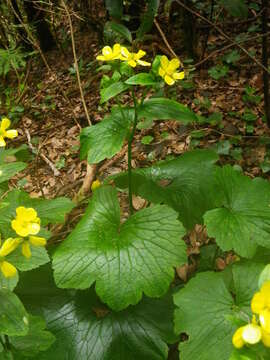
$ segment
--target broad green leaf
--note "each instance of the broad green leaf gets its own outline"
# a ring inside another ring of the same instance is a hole
[[[116,190],[109,186],[99,188],[95,191],[85,214],[74,230],[62,244],[58,247],[53,256],[54,275],[57,286],[65,288],[87,289],[96,281],[96,291],[102,300],[115,310],[121,310],[131,304],[139,303],[143,292],[148,296],[155,297],[163,295],[167,290],[174,277],[173,267],[186,263],[186,247],[182,237],[185,233],[183,226],[177,219],[177,213],[166,206],[157,205],[139,211],[123,223],[120,222],[120,210]]]
[[[151,27],[152,29],[154,19],[158,11],[160,1],[158,0],[150,0],[148,1],[147,2],[147,9],[143,15],[142,18],[140,26],[137,32],[137,38],[141,38],[144,34],[151,30]]]
[[[225,251],[232,249],[240,255],[244,257],[252,257],[255,253],[258,245],[270,248],[270,187],[269,183],[261,179],[251,179],[234,170],[231,166],[216,169],[216,179],[215,188],[216,192],[222,194],[223,198],[222,204],[219,208],[208,211],[204,216],[204,221],[207,228],[208,235],[215,238],[218,245]]]
[[[248,7],[245,1],[246,0],[220,0],[218,1],[229,13],[229,14],[235,17],[246,18],[248,14]]]
[[[54,335],[50,332],[46,330],[46,324],[42,317],[36,316],[29,316],[29,330],[26,336],[13,336],[8,339],[12,345],[12,351],[16,359],[20,360],[21,359],[27,359],[32,358],[41,352],[46,350],[54,343],[55,339]]]
[[[2,183],[8,180],[16,174],[22,170],[26,167],[26,164],[22,162],[13,162],[15,163],[4,164],[0,165],[0,183]]]
[[[1,288],[0,291],[0,302],[1,306],[0,307],[0,334],[4,334],[9,336],[22,335],[26,335],[29,329],[28,322],[28,315],[23,305],[17,296],[9,290]]]
[[[106,8],[109,13],[111,17],[116,18],[120,20],[122,18],[123,10],[123,0],[105,0],[105,2]]]
[[[207,210],[215,208],[219,202],[219,196],[213,189],[214,184],[213,177],[215,168],[214,163],[218,160],[218,156],[214,152],[207,150],[194,150],[196,151],[187,152],[175,159],[158,163],[152,167],[139,169],[133,171],[133,192],[138,195],[154,203],[164,203],[168,205],[178,212],[180,220],[183,222],[184,226],[190,229],[196,224],[202,223],[202,216]],[[119,188],[127,188],[128,184],[128,180],[127,173],[122,173],[112,177]]]
[[[81,159],[87,157],[88,163],[93,164],[98,163],[106,158],[110,158],[120,151],[124,142],[124,141],[128,134],[129,128],[134,118],[134,113],[131,109],[125,108],[122,113],[119,109],[115,109],[110,115],[106,117],[99,123],[83,129],[80,137],[81,145],[80,153]]]
[[[264,282],[269,281],[270,281],[270,264],[268,264],[263,270],[261,274],[260,275],[258,283],[258,287],[261,288],[264,283]]]
[[[132,35],[128,28],[122,24],[114,22],[107,22],[106,26],[110,28],[116,33],[120,35],[125,39],[131,43],[132,43]]]
[[[197,122],[197,117],[195,113],[184,105],[176,101],[165,98],[150,98],[141,105],[138,110],[138,115],[140,118],[145,117],[157,120],[175,120],[180,121],[184,123]]]
[[[102,104],[107,101],[124,91],[129,88],[129,85],[126,84],[120,81],[114,83],[108,87],[105,88],[100,91],[101,96],[100,103]]]
[[[31,270],[49,262],[51,260],[50,259],[45,248],[41,247],[31,246],[31,250],[32,254],[31,258],[28,258],[24,257],[21,250],[21,246],[19,246],[16,250],[11,253],[10,255],[6,256],[7,261],[8,261],[14,265],[18,270],[22,271],[26,271]]]
[[[93,288],[85,291],[72,291],[61,290],[55,287],[48,268],[44,267],[35,271],[23,274],[17,291],[24,302],[28,310],[37,315],[44,314],[47,325],[47,329],[55,335],[56,339],[55,343],[44,353],[39,353],[35,360],[49,360],[53,359],[62,360],[73,359],[84,360],[88,359],[95,360],[166,360],[168,355],[168,349],[166,342],[172,343],[176,340],[173,333],[172,324],[173,306],[171,296],[166,296],[161,299],[151,299],[145,298],[137,305],[120,312],[114,313],[101,303],[95,293]]]
[[[49,223],[60,223],[64,221],[66,213],[67,213],[73,209],[74,205],[70,199],[62,197],[56,199],[48,200],[32,198],[25,192],[20,190],[13,190],[4,198],[3,203],[1,208],[0,206],[0,230],[4,238],[11,237],[17,235],[11,227],[11,222],[16,216],[16,208],[20,206],[29,207],[34,208],[37,212],[41,220],[41,226],[45,226]]]
[[[15,274],[17,275],[11,278],[5,278],[1,271],[0,273],[0,289],[4,289],[3,288],[7,289],[11,291],[15,288],[18,282],[19,278],[18,274]]]
[[[200,360],[228,360],[233,350],[232,339],[233,333],[239,327],[238,323],[243,324],[247,323],[247,318],[251,319],[250,301],[254,293],[258,290],[257,285],[259,274],[264,265],[248,262],[234,265],[232,269],[233,277],[232,289],[228,289],[221,273],[210,272],[200,273],[190,280],[185,287],[179,291],[174,297],[174,302],[178,308],[175,312],[175,327],[176,333],[186,333],[188,336],[188,341],[180,342],[179,348],[181,360],[195,360],[200,353]]]
[[[131,77],[125,81],[126,84],[131,85],[151,85],[156,84],[157,81],[155,80],[154,76],[149,73],[140,73]]]

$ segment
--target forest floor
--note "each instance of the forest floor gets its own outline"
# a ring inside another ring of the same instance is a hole
[[[201,123],[185,125],[175,121],[155,122],[154,126],[137,131],[133,147],[133,167],[147,167],[155,161],[178,155],[196,148],[211,148],[219,154],[221,164],[229,163],[242,168],[245,174],[251,177],[262,176],[269,179],[270,161],[270,132],[263,120],[263,90],[262,71],[245,55],[241,53],[237,64],[230,66],[226,77],[216,80],[209,76],[208,69],[219,61],[224,53],[220,52],[209,60],[200,69],[190,73],[187,80],[193,86],[176,86],[176,92],[172,94],[178,101],[190,107],[197,113],[209,120]],[[24,113],[18,125],[19,137],[13,142],[17,145],[28,143],[29,148],[35,149],[28,167],[11,181],[11,186],[22,188],[32,196],[51,198],[58,196],[66,196],[73,198],[78,193],[86,173],[86,161],[80,161],[79,152],[79,136],[81,128],[88,126],[81,99],[76,76],[73,65],[74,61],[71,43],[64,50],[58,49],[45,54],[49,69],[41,60],[33,59],[28,62],[28,89],[23,98]],[[99,107],[99,83],[101,75],[95,72],[95,57],[102,47],[95,32],[91,31],[80,32],[76,31],[74,36],[79,59],[83,59],[80,72],[89,116],[93,124],[101,121],[107,109]],[[126,148],[112,159],[106,160],[99,166],[96,176],[101,181],[107,176],[127,169],[127,153]],[[190,237],[191,248],[190,253],[196,253],[196,242],[206,236],[202,228],[198,226]],[[209,49],[219,49],[228,44],[218,37],[209,35]],[[247,48],[259,59],[260,53],[260,44],[253,41],[253,44],[248,43]],[[252,98],[247,98],[247,86],[256,89],[255,96],[259,96],[256,104]],[[145,203],[137,196],[134,200],[135,208],[141,208]],[[43,160],[42,155],[50,160],[59,172],[58,174]],[[169,39],[174,50],[179,45],[179,39]],[[143,136],[152,136],[152,141],[148,145],[142,142]],[[146,45],[148,59],[155,56]],[[165,47],[157,31],[156,38],[160,38],[160,49]],[[221,268],[226,265],[222,258],[217,266]],[[179,276],[185,277],[186,270],[179,270]],[[206,55],[214,50],[207,50]],[[185,54],[180,59],[185,60]]]

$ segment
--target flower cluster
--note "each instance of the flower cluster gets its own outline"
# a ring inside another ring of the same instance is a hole
[[[34,236],[39,233],[40,229],[40,218],[38,218],[37,213],[33,208],[26,208],[21,206],[16,209],[16,218],[11,222],[11,226],[19,237],[6,239],[0,249],[0,269],[5,278],[13,277],[16,275],[17,271],[14,265],[13,265],[4,258],[15,250],[19,246],[21,245],[21,250],[23,255],[27,258],[31,258],[31,246],[46,246],[46,239],[42,237]]]
[[[3,118],[2,118],[0,126],[0,147],[5,147],[6,145],[4,138],[7,138],[12,139],[18,136],[18,134],[17,130],[12,130],[14,129],[6,130],[10,127],[11,123],[9,119],[5,117]]]
[[[138,65],[145,66],[151,66],[151,63],[141,60],[146,54],[144,50],[139,50],[137,53],[131,52],[125,47],[124,47],[119,44],[115,44],[112,48],[109,46],[105,46],[102,50],[102,55],[98,55],[95,59],[102,61],[107,61],[120,60],[126,62],[130,66],[134,68]],[[180,80],[184,79],[185,75],[183,69],[177,71],[179,67],[182,67],[180,60],[176,58],[170,60],[165,56],[161,56],[160,65],[158,69],[158,73],[164,80],[168,85],[173,85],[176,80]]]
[[[233,336],[232,340],[233,344],[236,348],[242,348],[246,344],[255,344],[261,341],[266,347],[270,347],[270,280],[264,283],[259,292],[255,293],[252,299],[251,304],[251,309],[254,315],[253,316],[252,323],[241,327],[237,329]],[[257,320],[256,316],[257,314],[258,320]]]

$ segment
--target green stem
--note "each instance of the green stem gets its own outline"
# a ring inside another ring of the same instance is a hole
[[[9,350],[11,349],[8,335],[4,335],[5,339],[5,341],[6,349]]]
[[[128,195],[129,203],[130,215],[134,214],[133,213],[132,194],[132,168],[131,164],[132,158],[132,144],[137,124],[138,119],[137,106],[137,102],[135,93],[133,87],[132,89],[132,95],[134,106],[134,116],[133,125],[128,141]]]

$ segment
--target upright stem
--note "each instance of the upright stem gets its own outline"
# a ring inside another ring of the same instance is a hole
[[[132,168],[131,164],[132,158],[132,144],[137,124],[138,119],[137,106],[137,102],[135,93],[133,87],[132,89],[132,95],[134,106],[134,116],[133,125],[128,141],[128,190],[129,206],[131,216],[133,213],[132,194]]]

